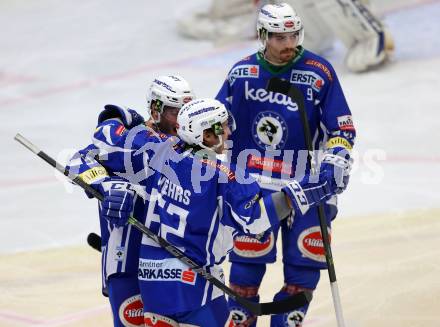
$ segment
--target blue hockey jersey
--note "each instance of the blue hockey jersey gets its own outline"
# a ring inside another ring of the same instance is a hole
[[[68,168],[71,173],[79,176],[96,189],[103,193],[105,186],[103,182],[110,179],[121,178],[127,180],[127,176],[133,175],[139,179],[144,178],[139,175],[135,175],[133,171],[133,164],[128,164],[134,160],[142,160],[141,157],[133,156],[134,152],[141,147],[150,136],[150,132],[141,126],[134,140],[126,139],[128,133],[120,119],[109,119],[98,125],[92,138],[92,144],[77,152],[70,161]],[[130,225],[122,227],[115,227],[110,224],[101,215],[101,209],[99,211],[102,258],[102,275],[103,287],[105,289],[107,278],[114,274],[128,274],[137,277],[139,251],[142,234]],[[140,219],[145,219],[145,191],[139,186],[136,191],[133,214]],[[166,138],[163,134],[159,138]]]
[[[223,278],[219,266],[233,246],[233,237],[238,232],[253,235],[264,233],[288,214],[278,208],[277,201],[286,201],[272,196],[261,197],[260,186],[243,172],[239,174],[247,183],[240,183],[236,177],[236,171],[224,165],[214,158],[194,156],[191,151],[186,151],[183,143],[176,138],[157,135],[143,129],[125,130],[118,119],[111,119],[105,121],[98,126],[93,138],[93,144],[81,151],[85,157],[97,159],[112,174],[131,182],[140,194],[140,206],[135,206],[134,216],[154,232],[164,238],[183,251],[190,258],[219,278]],[[143,235],[138,266],[138,276],[140,284],[145,309],[163,315],[196,309],[223,294],[147,237]],[[136,244],[131,243],[138,238],[130,237],[129,241],[130,251],[126,252],[129,257],[125,270],[134,268]],[[81,163],[93,169],[93,160]]]
[[[306,110],[312,136],[314,148],[318,150],[338,146],[351,149],[355,136],[355,132],[350,111],[334,69],[325,59],[299,47],[299,53],[289,65],[276,70],[264,60],[261,53],[256,53],[237,62],[230,71],[216,98],[226,106],[235,119],[237,128],[230,138],[233,142],[231,161],[250,170],[264,188],[278,190],[283,184],[283,180],[304,175],[307,171],[307,154],[303,131],[297,104],[286,95],[267,91],[266,87],[270,78],[277,77],[288,80],[304,94]]]

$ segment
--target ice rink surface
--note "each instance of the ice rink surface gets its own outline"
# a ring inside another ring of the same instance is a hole
[[[83,245],[88,232],[98,230],[95,201],[86,198],[82,191],[67,184],[45,163],[12,139],[18,131],[63,164],[71,151],[89,143],[99,112],[105,104],[112,103],[130,106],[141,112],[145,110],[145,97],[147,86],[157,74],[176,73],[186,77],[199,97],[214,97],[230,66],[240,58],[255,51],[258,43],[251,41],[222,45],[181,39],[176,30],[176,19],[193,8],[207,7],[207,1],[179,1],[165,0],[158,2],[135,0],[128,2],[110,0],[72,1],[41,0],[37,1],[3,0],[0,4],[0,111],[2,115],[0,168],[0,253],[9,259],[14,252],[23,257],[27,251],[43,249],[58,249],[68,245]],[[417,219],[408,218],[414,225],[408,224],[401,241],[409,240],[428,264],[425,268],[440,272],[440,250],[424,247],[423,243],[435,245],[433,237],[440,234],[439,226],[432,218],[439,219],[440,195],[440,149],[438,143],[440,136],[440,1],[415,1],[387,1],[382,11],[395,40],[396,48],[394,60],[383,69],[359,75],[350,73],[343,65],[344,50],[339,43],[326,55],[335,66],[352,111],[358,134],[356,149],[356,162],[349,189],[340,198],[340,212],[336,227],[340,224],[342,230],[351,226],[347,234],[358,233],[370,241],[361,242],[360,250],[371,255],[369,246],[376,247],[379,235],[395,233],[400,217],[421,217]],[[342,239],[335,247],[335,257],[344,262],[350,257],[343,245],[351,244],[349,239]],[[428,229],[430,240],[415,240],[411,233]],[[440,326],[440,314],[431,321],[412,326]],[[8,291],[6,281],[0,273],[0,292]],[[0,313],[0,326],[11,326],[10,322]],[[356,266],[351,266],[350,271],[341,271],[341,275],[350,274],[354,279]],[[438,293],[429,297],[429,303],[437,299],[437,312],[440,312]],[[368,221],[380,224],[383,219],[383,228],[375,229]],[[406,262],[400,253],[396,253],[396,262]],[[433,280],[439,291],[440,273]],[[406,279],[401,286],[404,290],[411,281]],[[383,326],[411,326],[391,323]],[[325,314],[332,316],[331,305]],[[374,253],[366,260],[375,261]],[[353,326],[368,326],[354,322]],[[320,326],[316,321],[309,326]]]

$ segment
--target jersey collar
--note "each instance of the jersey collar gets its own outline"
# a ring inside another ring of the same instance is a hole
[[[272,74],[275,75],[282,74],[287,71],[297,62],[301,59],[304,53],[304,49],[302,46],[298,46],[298,50],[296,54],[289,63],[286,64],[281,66],[274,65],[270,63],[264,58],[264,54],[261,52],[257,52],[256,56],[258,62],[262,67],[263,68],[268,71]]]

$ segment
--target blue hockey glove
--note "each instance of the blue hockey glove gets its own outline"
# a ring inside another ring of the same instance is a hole
[[[109,104],[104,106],[104,110],[99,114],[98,120],[98,124],[99,124],[108,119],[117,118],[121,120],[125,128],[130,129],[139,125],[144,124],[145,120],[139,113],[132,109]]]
[[[313,178],[307,176],[300,182],[294,180],[281,189],[288,196],[295,211],[304,215],[308,211],[310,207],[314,207],[328,200],[331,196],[335,195],[336,188],[332,189],[326,173],[322,173],[318,176],[313,176]],[[310,182],[310,180],[317,180],[314,182]]]
[[[110,181],[104,182],[103,181],[102,186],[104,190],[104,199],[101,204],[101,213],[104,218],[108,220],[111,224],[116,226],[121,227],[126,225],[133,209],[133,205],[134,191],[130,188],[130,184],[124,181],[118,180],[114,180]]]
[[[323,157],[320,168],[320,173],[324,173],[327,174],[329,182],[331,183],[331,188],[336,190],[336,194],[342,193],[346,188],[348,184],[349,180],[352,163],[349,152],[345,148],[339,147],[334,147],[336,148],[331,148],[326,151]]]

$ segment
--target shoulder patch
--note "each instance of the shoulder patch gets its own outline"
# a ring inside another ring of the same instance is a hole
[[[230,168],[223,164],[219,162],[214,161],[209,159],[203,158],[205,159],[201,159],[201,162],[214,168],[217,169],[222,172],[226,175],[228,179],[232,181],[236,179],[235,174]]]
[[[331,72],[329,68],[327,66],[320,62],[316,60],[311,59],[307,59],[305,63],[306,65],[310,65],[318,68],[322,70],[327,76],[329,80],[329,81],[333,81],[333,77]]]
[[[234,67],[230,72],[228,76],[228,81],[231,86],[232,86],[237,78],[259,78],[259,65],[247,64],[249,65],[239,65]]]

